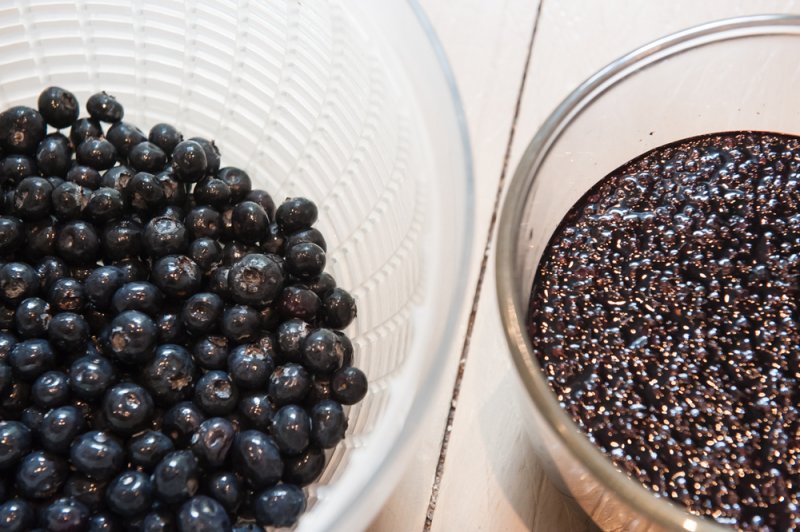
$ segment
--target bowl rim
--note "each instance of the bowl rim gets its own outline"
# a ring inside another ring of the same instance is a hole
[[[565,98],[543,123],[525,150],[512,178],[500,216],[496,257],[496,281],[499,309],[511,358],[529,397],[545,425],[563,447],[606,489],[626,505],[661,527],[694,531],[731,530],[706,517],[692,514],[667,498],[659,497],[617,469],[612,463],[578,428],[559,404],[534,356],[524,320],[528,310],[528,294],[520,294],[514,274],[517,237],[525,206],[528,191],[536,180],[540,167],[561,134],[586,106],[608,89],[644,67],[686,50],[737,38],[786,34],[797,36],[800,32],[800,15],[765,14],[728,18],[698,25],[662,37],[640,47],[611,62],[584,81]]]

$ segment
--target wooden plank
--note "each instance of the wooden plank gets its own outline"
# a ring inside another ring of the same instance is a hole
[[[523,70],[537,3],[524,0],[420,0],[446,51],[457,80],[469,125],[476,181],[475,241],[469,277],[464,280],[465,289],[470,291],[465,304],[471,305],[496,194],[497,186]],[[419,530],[424,525],[450,404],[453,384],[457,374],[469,312],[467,307],[464,311],[460,334],[454,344],[437,398],[432,402],[413,461],[388,502],[370,527],[374,531]]]

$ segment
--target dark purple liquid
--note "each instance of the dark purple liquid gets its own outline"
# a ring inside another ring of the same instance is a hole
[[[608,175],[571,209],[552,238],[540,264],[531,295],[529,331],[538,360],[561,404],[581,429],[622,470],[660,496],[669,497],[692,512],[747,529],[800,527],[800,234],[800,137],[768,133],[742,132],[697,137],[650,151]]]

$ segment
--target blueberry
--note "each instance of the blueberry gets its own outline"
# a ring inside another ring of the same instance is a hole
[[[4,532],[27,532],[32,528],[36,520],[36,517],[33,506],[25,500],[21,499],[12,499],[0,505],[0,529]]]
[[[116,290],[111,301],[111,309],[117,313],[121,313],[127,310],[134,310],[142,312],[152,317],[157,316],[162,309],[163,303],[163,296],[156,286],[151,283],[144,281],[135,281],[124,284]]]
[[[52,284],[48,293],[48,300],[54,313],[67,311],[72,312],[79,312],[83,309],[86,299],[84,287],[81,283],[74,279],[65,277]]]
[[[48,256],[54,256],[56,248],[55,244],[57,232],[56,225],[56,219],[53,217],[46,217],[46,218],[25,224],[25,236],[26,244],[24,248],[25,255],[30,259],[35,260]]]
[[[274,360],[260,349],[259,344],[243,344],[234,348],[231,352],[228,358],[228,371],[234,383],[239,387],[245,389],[253,389],[264,388],[269,377],[274,369]]]
[[[279,295],[284,281],[283,274],[279,266],[272,258],[262,254],[248,254],[232,266],[229,273],[228,282],[232,297],[238,303],[262,306],[269,303]]]
[[[98,188],[101,184],[102,178],[99,172],[94,168],[87,166],[74,164],[67,172],[65,177],[66,181],[93,190]]]
[[[269,380],[268,389],[269,396],[276,405],[284,405],[292,403],[300,403],[309,392],[311,385],[311,380],[307,372],[304,367],[298,364],[288,363],[275,369],[271,375]]]
[[[105,266],[94,269],[84,283],[84,287],[87,298],[95,308],[102,310],[109,309],[114,295],[123,284],[123,276],[122,272],[119,268],[112,266]]]
[[[84,530],[88,527],[90,511],[84,504],[72,498],[62,498],[56,500],[47,506],[40,518],[44,527],[49,532],[71,532],[79,530]]]
[[[10,354],[11,350],[17,341],[15,337],[11,334],[7,332],[0,332],[0,362],[7,361]]]
[[[36,149],[35,156],[37,166],[42,175],[64,177],[70,168],[71,162],[72,150],[69,139],[60,133],[53,133],[46,136],[38,145]]]
[[[16,472],[16,486],[20,494],[30,499],[47,499],[57,494],[66,480],[68,469],[66,462],[62,459],[40,451],[34,451],[25,456],[22,460]]]
[[[205,481],[206,488],[205,489],[206,493],[218,502],[230,513],[235,513],[242,501],[244,495],[244,491],[238,478],[234,473],[227,471],[219,471],[210,474]]]
[[[56,246],[59,256],[69,264],[88,264],[93,263],[97,260],[100,247],[100,243],[95,229],[91,224],[81,221],[68,221],[58,232],[56,240]]]
[[[318,210],[315,204],[306,198],[298,197],[285,200],[276,210],[275,219],[282,230],[289,234],[310,228],[316,222],[318,215]]]
[[[344,358],[344,347],[338,335],[334,332],[328,329],[321,328],[311,332],[304,340],[302,346],[302,361],[306,368],[313,373],[323,375],[329,374],[337,369],[342,365]]]
[[[47,371],[38,377],[34,382],[31,389],[31,399],[39,406],[46,409],[53,408],[64,405],[70,396],[69,379],[66,374],[60,371]]]
[[[70,451],[71,465],[81,473],[96,480],[108,480],[114,477],[125,465],[125,453],[119,442],[112,435],[97,430],[87,432],[77,437],[71,445]]]
[[[31,447],[32,437],[30,429],[22,423],[17,421],[0,421],[0,470],[6,470],[14,466],[27,455]]]
[[[220,235],[222,221],[219,212],[210,207],[201,205],[193,208],[188,212],[185,221],[188,232],[195,239],[203,237],[216,238]]]
[[[30,265],[23,263],[12,262],[4,264],[0,270],[0,299],[9,304],[14,305],[27,298],[35,296],[39,289],[38,277],[35,270]]]
[[[223,314],[222,321],[222,333],[235,343],[251,342],[259,337],[260,320],[259,315],[253,308],[246,305],[235,305],[226,309]]]
[[[83,351],[89,341],[90,333],[89,324],[82,315],[70,312],[62,312],[55,315],[50,322],[48,330],[48,338],[52,346],[58,351],[63,354],[68,354]]]
[[[201,463],[210,468],[218,468],[225,464],[230,450],[233,443],[236,432],[231,422],[224,418],[215,417],[205,420],[191,438],[191,450]]]
[[[112,143],[105,139],[99,138],[88,138],[78,145],[76,151],[76,158],[79,164],[91,167],[97,170],[107,170],[113,167],[116,162],[117,153],[116,149]]]
[[[15,252],[23,245],[25,238],[22,221],[18,218],[10,216],[0,216],[0,255],[6,255]]]
[[[69,405],[56,408],[49,411],[44,417],[41,425],[38,430],[38,435],[40,444],[43,449],[52,453],[59,454],[66,454],[69,450],[71,444],[74,438],[83,431],[86,423],[82,414],[78,409],[73,406]]]
[[[304,229],[288,236],[286,240],[286,247],[289,248],[297,244],[304,243],[312,243],[318,245],[323,251],[327,251],[327,244],[325,239],[321,232],[315,228]]]
[[[311,426],[309,416],[303,408],[293,404],[282,406],[276,413],[272,420],[271,429],[271,433],[282,454],[290,456],[299,454],[305,450],[309,445],[311,434]]]
[[[304,279],[308,278],[312,278],[321,274],[324,269],[326,262],[325,252],[321,247],[316,244],[308,242],[302,242],[287,248],[285,256],[285,262],[287,271],[296,277]]]
[[[218,241],[207,237],[203,237],[193,240],[189,246],[189,257],[204,271],[208,271],[219,264],[222,259],[222,249]],[[2,231],[2,227],[0,227],[0,233]]]
[[[157,145],[153,143],[145,141],[134,146],[130,151],[128,155],[130,165],[138,171],[145,172],[156,173],[163,169],[166,163],[167,159],[165,152]]]
[[[207,288],[212,292],[217,294],[226,299],[230,298],[230,292],[228,283],[228,279],[230,270],[230,266],[218,266],[211,271],[208,275]]]
[[[304,321],[297,319],[290,319],[280,324],[277,329],[277,342],[280,353],[285,360],[295,362],[299,362],[302,357],[302,347],[306,338],[311,331],[311,327]]]
[[[185,298],[197,291],[201,283],[201,272],[196,263],[186,256],[180,255],[169,255],[159,259],[154,263],[152,273],[152,280],[167,296],[172,297]]]
[[[91,193],[85,208],[86,215],[94,221],[100,223],[107,223],[113,220],[119,219],[123,214],[125,205],[124,200],[120,192],[112,188],[106,187],[101,187]]]
[[[104,513],[95,513],[90,518],[88,528],[85,532],[121,532],[122,528],[117,523],[111,515]]]
[[[281,255],[285,252],[285,238],[275,222],[269,225],[266,237],[261,243],[261,248],[263,252]]]
[[[90,138],[99,138],[103,136],[103,131],[99,122],[90,118],[78,118],[71,126],[69,138],[74,146],[78,146],[84,141]]]
[[[103,175],[99,186],[101,186],[115,189],[126,198],[128,193],[128,185],[136,173],[134,169],[124,165],[118,165],[106,171]]]
[[[223,252],[223,264],[230,266],[243,259],[246,255],[251,254],[259,253],[260,251],[257,246],[234,240],[226,242]]]
[[[323,300],[323,312],[325,323],[332,328],[343,329],[349,325],[356,316],[357,312],[355,300],[348,292],[340,288],[335,288],[327,294]]]
[[[88,203],[91,192],[86,188],[72,182],[66,181],[54,189],[51,195],[52,205],[52,212],[59,220],[64,221],[75,219],[80,217]]]
[[[174,446],[172,440],[162,432],[158,431],[147,431],[132,437],[128,444],[128,455],[133,465],[142,468],[146,471],[151,471],[162,459],[165,456],[174,450]]]
[[[308,322],[313,322],[316,318],[321,306],[321,301],[319,297],[315,292],[300,285],[286,286],[281,293],[277,301],[277,308],[281,315],[285,319],[297,318]]]
[[[160,500],[169,504],[175,504],[195,495],[199,487],[200,478],[197,460],[190,450],[180,450],[169,453],[158,463],[153,472],[152,477],[155,496]]]
[[[32,381],[40,375],[54,366],[56,361],[55,355],[50,345],[46,340],[40,339],[29,339],[15,344],[11,351],[8,361],[13,370],[15,375],[26,381]]]
[[[228,374],[222,371],[212,370],[199,379],[195,387],[194,402],[206,413],[213,416],[221,416],[231,413],[236,407],[238,400],[238,391],[236,386]]]
[[[187,185],[179,181],[172,170],[166,170],[156,174],[156,179],[164,193],[164,199],[168,206],[185,206],[188,198]]]
[[[158,347],[154,357],[147,363],[142,371],[142,383],[150,392],[155,400],[166,405],[173,404],[188,397],[191,393],[195,377],[195,368],[193,360],[189,352],[182,346],[171,344],[165,344]]]
[[[69,126],[78,118],[80,105],[73,93],[56,86],[51,86],[42,91],[38,98],[37,104],[38,110],[43,119],[50,125],[57,129],[61,129]]]
[[[200,495],[190,499],[181,506],[177,516],[178,530],[181,532],[217,532],[231,530],[231,525],[230,520],[224,508],[215,500],[206,496]]]
[[[253,430],[246,430],[237,435],[233,444],[232,455],[234,469],[255,489],[262,489],[273,485],[280,479],[283,472],[283,462],[278,448],[271,437],[259,431]]]
[[[172,125],[164,123],[160,123],[153,126],[150,131],[148,137],[149,141],[162,149],[167,154],[171,154],[174,149],[183,139],[183,135]]]
[[[23,106],[13,106],[0,114],[0,147],[8,153],[19,153],[29,155],[33,154],[37,146],[45,136],[46,130],[46,124],[39,112],[29,107]]]
[[[13,329],[15,320],[15,310],[13,306],[4,303],[0,305],[0,330],[5,330],[7,331]]]
[[[112,387],[107,391],[102,403],[102,412],[110,428],[119,434],[131,434],[144,427],[151,419],[154,410],[153,401],[149,393],[142,387],[132,383],[121,383]]]
[[[162,344],[173,343],[182,343],[185,339],[185,333],[182,322],[181,317],[179,312],[175,310],[169,310],[160,314],[157,318],[156,323],[158,330],[158,342]]]
[[[173,165],[178,179],[183,182],[198,182],[205,174],[208,167],[208,162],[206,153],[202,145],[193,140],[185,140],[177,144],[173,150],[172,155]]]
[[[48,180],[40,177],[31,176],[23,178],[14,191],[13,202],[13,213],[20,218],[24,220],[38,220],[48,216],[51,210],[51,198],[53,187]]]
[[[128,183],[125,191],[129,200],[131,207],[140,212],[144,213],[157,211],[165,206],[166,202],[166,197],[164,189],[158,179],[151,173],[140,171],[134,175]]]
[[[116,316],[111,322],[106,347],[113,357],[127,364],[134,364],[143,362],[152,358],[157,339],[157,331],[155,323],[150,317],[141,312],[133,310],[127,310]]]
[[[327,449],[335,447],[344,437],[347,426],[347,419],[341,404],[332,400],[323,400],[314,405],[311,409],[310,415],[311,425],[311,439],[319,448]]]
[[[326,375],[325,377],[315,376],[312,381],[310,390],[304,401],[307,406],[312,407],[318,403],[324,401],[329,400],[331,396],[330,389],[330,380]]]
[[[15,185],[22,181],[25,177],[38,175],[39,173],[33,158],[25,155],[17,154],[11,154],[0,159],[0,184],[6,184]]]
[[[125,282],[143,281],[148,279],[150,272],[147,264],[141,260],[136,258],[126,258],[126,259],[115,261],[111,265],[118,267],[123,273],[123,277]]]
[[[269,222],[268,215],[264,209],[260,204],[250,201],[242,201],[235,206],[232,213],[232,224],[234,237],[238,240],[248,243],[254,243],[263,240],[266,235]]]
[[[89,400],[97,398],[104,394],[114,378],[114,369],[111,363],[105,357],[88,355],[76,359],[71,365],[69,370],[70,386],[72,393],[81,398]]]
[[[294,525],[306,507],[306,496],[298,486],[283,483],[267,489],[260,493],[254,502],[254,511],[257,522],[260,526],[289,527]]]
[[[121,260],[130,257],[138,256],[143,251],[143,227],[138,223],[131,220],[120,220],[106,227],[103,233],[102,241],[103,247],[103,252],[106,258],[112,260]]]
[[[268,432],[271,426],[272,419],[274,415],[275,410],[271,403],[267,394],[258,392],[243,397],[236,408],[249,427],[264,432]]]
[[[106,500],[109,510],[123,517],[133,517],[146,511],[150,506],[154,490],[150,480],[145,474],[137,471],[125,471],[113,479],[106,490]]]
[[[86,106],[87,111],[93,119],[104,122],[113,123],[118,122],[123,118],[124,112],[123,106],[118,102],[114,96],[110,95],[104,91],[102,92],[93,94],[87,101]]]
[[[69,497],[83,504],[92,512],[104,508],[105,491],[107,486],[107,481],[96,480],[77,473],[73,473],[68,477],[61,494],[64,496]]]
[[[188,140],[198,143],[202,148],[206,156],[207,166],[206,171],[208,175],[214,175],[220,170],[220,152],[213,140],[211,141],[201,137],[193,137]]]
[[[251,201],[260,204],[272,221],[275,217],[276,206],[273,199],[267,191],[260,189],[252,189],[247,192],[242,199],[234,196],[233,201],[240,201],[243,199],[247,201]],[[218,174],[219,178],[224,180],[229,183],[233,190],[240,190],[251,187],[249,176],[242,171],[235,168],[222,168]],[[247,176],[246,182],[242,179],[242,175]]]
[[[167,508],[162,508],[149,512],[142,520],[141,528],[142,532],[171,532],[176,529],[176,525],[174,517],[171,511]]]
[[[195,294],[188,299],[183,307],[181,315],[182,322],[185,328],[189,333],[198,335],[204,333],[213,332],[223,312],[223,301],[217,294],[205,292]]]
[[[368,386],[366,376],[360,369],[350,366],[342,368],[334,373],[331,380],[331,392],[332,398],[346,405],[351,405],[361,401],[367,392]]]
[[[226,336],[211,335],[203,338],[196,342],[192,350],[193,355],[195,360],[198,365],[206,369],[223,369],[226,367],[229,347],[229,342]]]
[[[319,478],[325,466],[325,453],[319,448],[312,445],[299,455],[287,457],[284,462],[283,481],[300,486],[305,486],[310,484]]]
[[[198,428],[205,419],[205,415],[201,409],[195,404],[188,401],[184,401],[173,406],[165,412],[162,424],[162,430],[178,445],[184,445],[188,443],[192,435]]]
[[[147,140],[144,134],[138,127],[123,121],[119,121],[111,126],[106,133],[106,137],[114,146],[120,157],[127,157],[131,149],[138,144]]]
[[[35,297],[25,299],[19,303],[15,316],[16,332],[23,338],[32,338],[45,336],[51,319],[50,306],[47,302],[40,298]]]
[[[223,181],[219,179],[211,177],[207,177],[198,182],[193,189],[194,198],[199,205],[207,205],[216,209],[223,208],[229,204],[231,195],[229,186]]]

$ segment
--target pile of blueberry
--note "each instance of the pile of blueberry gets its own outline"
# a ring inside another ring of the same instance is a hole
[[[75,95],[52,86],[39,95],[38,110],[18,105],[0,115],[0,531],[44,530],[53,531],[195,531],[256,530],[256,526],[290,526],[307,506],[303,487],[316,480],[325,466],[325,452],[342,440],[348,423],[342,406],[359,402],[367,392],[365,373],[352,366],[353,346],[342,330],[356,317],[353,297],[324,272],[326,241],[314,226],[318,208],[306,198],[290,198],[278,207],[266,191],[251,188],[249,175],[236,167],[220,167],[220,154],[214,143],[202,138],[185,139],[171,124],[157,124],[146,134],[123,119],[123,106],[107,93],[94,94],[85,104],[89,116],[81,119]]]

